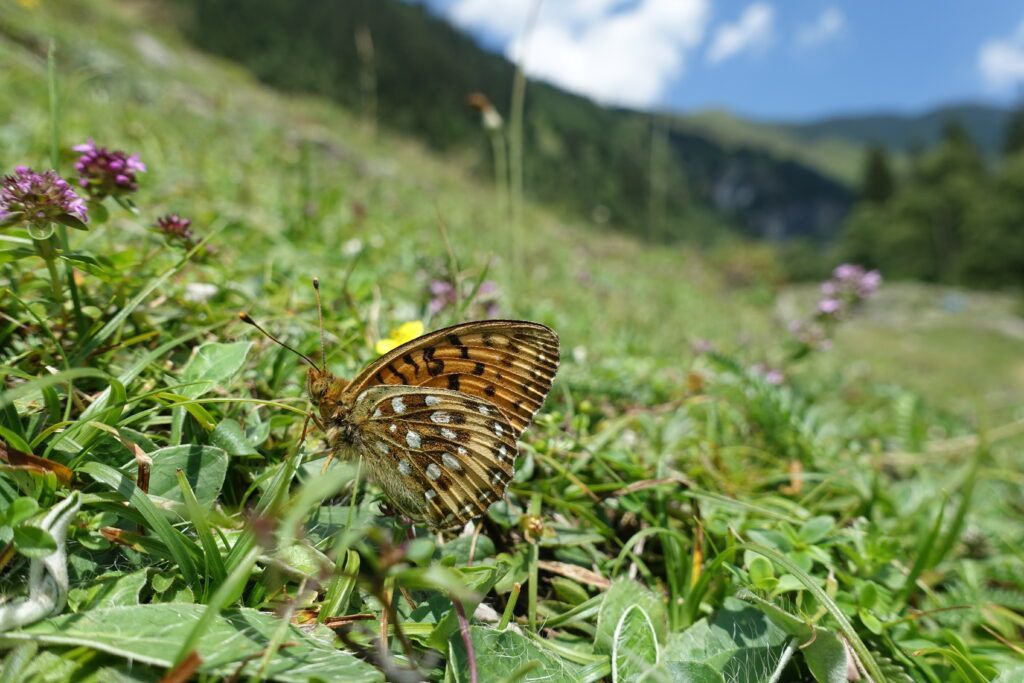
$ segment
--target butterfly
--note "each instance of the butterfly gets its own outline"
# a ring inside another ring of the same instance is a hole
[[[546,399],[559,365],[559,341],[555,332],[542,324],[516,320],[488,320],[462,323],[422,335],[379,357],[348,382],[271,336],[244,313],[241,319],[257,327],[273,340],[299,354],[309,365],[306,386],[309,397],[316,408],[332,454],[344,458],[360,458],[393,507],[409,518],[437,530],[451,530],[485,514],[491,504],[503,498],[513,474],[518,439]]]

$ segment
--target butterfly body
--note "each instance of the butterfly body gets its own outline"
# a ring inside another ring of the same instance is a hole
[[[362,457],[372,479],[379,485],[390,502],[407,517],[437,529],[454,528],[485,513],[490,505],[503,497],[513,473],[518,438],[545,399],[557,369],[559,352],[557,336],[547,327],[531,322],[498,320],[465,323],[424,335],[380,357],[349,382],[313,366],[308,372],[307,391],[318,409],[332,454],[342,458]]]

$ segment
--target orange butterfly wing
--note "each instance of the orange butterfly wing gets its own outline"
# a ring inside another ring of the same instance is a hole
[[[444,388],[486,400],[500,410],[518,437],[530,422],[543,403],[557,371],[560,351],[558,337],[550,328],[534,322],[505,320],[490,320],[463,323],[429,333],[398,347],[374,361],[346,386],[344,394],[350,400],[370,386],[388,384]]]

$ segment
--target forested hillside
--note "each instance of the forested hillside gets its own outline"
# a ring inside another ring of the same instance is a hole
[[[608,108],[542,83],[531,83],[526,99],[525,182],[527,193],[545,202],[637,234],[664,239],[688,238],[707,242],[730,229],[756,237],[833,237],[853,198],[845,185],[811,166],[752,146],[735,148],[664,117]],[[504,58],[482,50],[477,44],[419,6],[393,0],[309,1],[296,13],[290,0],[256,0],[240,3],[224,0],[189,1],[188,33],[201,48],[241,62],[267,83],[294,91],[326,95],[380,121],[383,126],[415,133],[436,149],[459,153],[470,150],[481,173],[491,173],[491,146],[475,112],[465,102],[471,93],[482,92],[503,115],[508,113],[515,67]]]

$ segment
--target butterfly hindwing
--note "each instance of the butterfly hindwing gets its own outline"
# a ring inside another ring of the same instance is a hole
[[[453,528],[483,514],[492,503],[501,499],[512,476],[516,452],[516,434],[511,423],[492,403],[463,393],[440,388],[382,385],[366,388],[356,399],[364,418],[358,421],[364,454],[376,478],[390,499],[411,518],[424,521],[438,529]]]
[[[524,430],[543,403],[558,368],[559,346],[557,335],[546,326],[526,321],[491,320],[465,323],[429,333],[398,347],[370,364],[344,390],[350,400],[368,387],[376,385],[404,385],[442,388],[463,393],[484,400],[500,409],[517,437]]]

